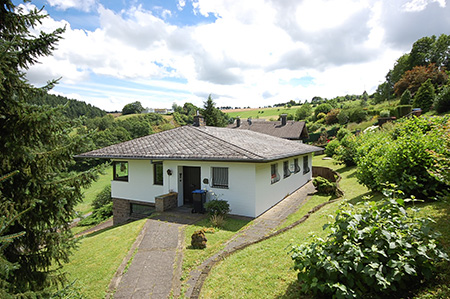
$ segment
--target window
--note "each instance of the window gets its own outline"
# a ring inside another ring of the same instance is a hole
[[[212,167],[212,187],[221,188],[228,188],[228,168],[222,167]]]
[[[163,185],[163,162],[153,162],[153,171],[154,185]]]
[[[155,210],[155,208],[149,205],[132,203],[130,205],[130,210],[131,214],[136,214],[148,216],[152,214]]]
[[[310,172],[309,164],[309,160],[308,156],[304,156],[303,159],[303,174],[305,174],[309,172]]]
[[[128,182],[128,162],[124,161],[114,161],[113,164],[113,180],[120,181],[124,181]]]
[[[295,158],[294,161],[294,173],[296,173],[300,172],[300,168],[298,160],[298,158]]]
[[[291,174],[291,172],[289,168],[289,161],[285,161],[283,162],[283,166],[284,178],[285,178],[289,177]]]
[[[278,164],[272,164],[271,167],[271,182],[272,184],[278,182],[280,179],[280,177],[278,173]]]

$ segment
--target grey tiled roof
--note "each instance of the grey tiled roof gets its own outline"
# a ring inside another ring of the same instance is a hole
[[[235,130],[227,128],[185,126],[139,138],[78,155],[78,157],[144,159],[183,160],[250,161],[260,162],[269,161],[322,150],[321,148],[279,138],[247,130]]]
[[[270,121],[252,120],[250,125],[247,120],[241,120],[239,128],[236,123],[236,122],[228,126],[228,128],[249,130],[277,137],[288,139],[297,140],[305,138],[309,136],[304,122],[294,121],[287,121],[285,125],[281,125],[281,121]]]

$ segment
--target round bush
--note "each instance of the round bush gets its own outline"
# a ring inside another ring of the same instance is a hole
[[[329,142],[328,143],[326,147],[324,152],[327,157],[332,157],[335,153],[335,151],[340,144],[339,141],[340,140],[334,139]]]
[[[211,215],[222,215],[222,216],[227,214],[232,211],[231,210],[227,201],[225,200],[211,200],[205,204],[205,208],[207,212]]]
[[[338,211],[334,222],[324,228],[331,227],[331,232],[325,239],[315,238],[311,243],[294,246],[291,251],[291,257],[294,262],[294,269],[298,271],[298,279],[302,284],[302,291],[329,298],[386,298],[396,293],[407,290],[421,282],[432,278],[436,263],[444,259],[448,259],[447,255],[436,246],[435,235],[430,231],[428,224],[431,219],[419,218],[413,213],[408,213],[405,208],[404,201],[399,199],[390,198],[376,202],[365,202],[363,206],[355,208],[349,204],[345,208]]]

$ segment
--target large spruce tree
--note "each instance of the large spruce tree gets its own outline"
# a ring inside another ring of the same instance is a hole
[[[219,109],[215,107],[215,104],[211,97],[211,95],[209,95],[208,99],[204,102],[204,106],[201,112],[205,118],[206,124],[207,126],[224,127],[228,124],[228,115],[224,113]]]
[[[17,266],[6,278],[7,283],[1,283],[2,293],[29,295],[33,293],[46,298],[49,289],[62,279],[64,275],[57,275],[50,270],[68,260],[71,250],[76,245],[68,226],[74,215],[74,207],[82,198],[81,188],[88,185],[94,176],[93,172],[72,173],[67,170],[74,164],[73,155],[82,149],[83,143],[82,137],[74,134],[71,122],[63,117],[58,108],[38,107],[27,103],[28,98],[43,95],[55,82],[41,88],[35,88],[26,81],[24,72],[42,56],[50,55],[65,29],[59,29],[50,33],[41,33],[37,36],[30,34],[29,27],[37,26],[46,15],[36,9],[28,11],[17,6],[11,0],[2,0],[0,8],[0,140],[0,175],[18,171],[18,173],[0,185],[0,199],[4,204],[0,208],[8,206],[8,211],[2,210],[1,214],[19,215],[24,211],[28,211],[10,225],[2,234],[11,235],[25,233],[3,248],[4,262],[0,267],[11,263]]]

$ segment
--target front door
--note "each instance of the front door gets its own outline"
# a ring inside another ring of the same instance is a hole
[[[201,185],[200,186],[201,181],[200,176],[200,167],[190,167],[184,166],[183,169],[183,188],[184,200],[184,204],[191,204],[193,201],[192,191],[199,189],[200,189]]]

